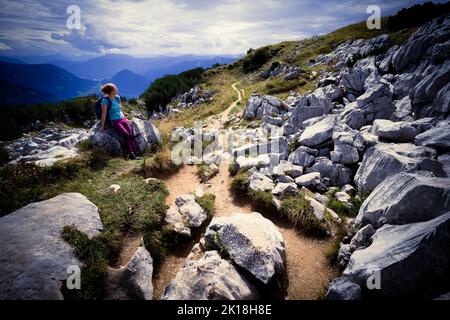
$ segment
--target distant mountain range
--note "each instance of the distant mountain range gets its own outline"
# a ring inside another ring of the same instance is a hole
[[[53,101],[53,96],[60,100],[93,93],[98,92],[98,82],[86,79],[82,79],[63,69],[54,65],[48,64],[24,64],[0,62],[0,80],[9,84],[29,88],[42,93],[49,93],[48,98]],[[40,100],[36,102],[44,102]]]
[[[102,81],[102,85],[107,82],[111,82],[115,84],[119,89],[119,95],[127,97],[137,97],[147,89],[150,85],[151,81],[147,78],[133,72],[129,70],[120,71],[110,79]]]
[[[138,58],[127,55],[108,55],[82,60],[69,60],[63,56],[10,57],[0,56],[0,91],[5,94],[0,95],[0,104],[31,104],[56,101],[99,92],[100,83],[113,82],[118,86],[120,95],[127,97],[137,97],[147,89],[153,80],[168,74],[177,74],[190,69],[198,67],[208,68],[218,63],[225,64],[234,61],[236,57],[219,57],[186,55],[174,57],[168,56],[161,56],[149,58]]]
[[[106,55],[82,61],[76,61],[60,60],[50,61],[49,63],[56,65],[70,72],[79,77],[89,79],[97,79],[99,80],[112,77],[119,72],[125,69],[153,80],[157,79],[151,74],[154,72],[161,77],[161,73],[157,70],[165,70],[162,75],[179,73],[188,69],[192,66],[207,68],[217,63],[228,63],[236,60],[236,58],[218,57],[208,57],[189,55],[178,56],[174,57],[166,56],[161,56],[149,58],[137,58],[132,56],[115,54],[117,55]],[[186,67],[183,69],[183,63]]]

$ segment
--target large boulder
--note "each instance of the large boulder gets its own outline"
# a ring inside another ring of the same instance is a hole
[[[429,130],[420,134],[415,137],[415,143],[418,145],[437,148],[448,150],[450,147],[450,121],[443,121],[435,125],[437,126]]]
[[[300,136],[298,142],[302,145],[312,147],[319,145],[327,140],[331,139],[333,131],[336,121],[336,116],[330,116],[306,128]]]
[[[104,132],[99,132],[99,122],[91,130],[91,140],[93,145],[101,149],[112,156],[116,156],[122,154],[123,138],[111,127],[105,128]],[[145,151],[146,149],[159,144],[162,143],[160,134],[157,128],[152,124],[150,120],[142,120],[134,117],[130,122],[136,141],[141,152]]]
[[[429,172],[419,171],[415,173],[409,173],[403,172],[387,177],[383,182],[379,184],[361,206],[359,213],[355,220],[355,224],[362,225],[371,224],[377,228],[385,224],[391,224],[395,225],[426,221],[434,218],[444,213],[448,210],[450,201],[450,179],[435,177]]]
[[[342,275],[361,287],[363,298],[395,298],[406,299],[419,298],[432,299],[448,291],[450,287],[450,257],[449,253],[450,233],[450,211],[430,221],[401,225],[385,225],[373,235],[371,245],[364,249],[355,251],[352,255],[348,265]]]
[[[342,84],[346,92],[358,96],[365,91],[364,86],[365,81],[370,74],[366,71],[359,68],[345,68],[341,73]]]
[[[380,119],[373,121],[372,132],[379,137],[384,139],[396,142],[409,142],[413,140],[416,135],[420,132],[418,128],[409,122],[399,121],[400,122],[395,122],[388,120]]]
[[[353,129],[359,130],[362,126],[372,123],[376,119],[389,119],[394,111],[394,106],[392,102],[392,93],[387,85],[383,84],[379,84],[370,88],[354,102],[347,105],[341,115],[342,121]]]
[[[399,172],[412,172],[420,170],[425,170],[432,171],[436,176],[441,176],[445,175],[441,163],[432,159],[436,157],[436,152],[432,149],[423,147],[419,147],[412,144],[389,144],[379,143],[365,152],[363,160],[356,173],[354,180],[359,192],[364,193],[371,192],[374,188],[388,177]]]
[[[449,61],[438,68],[433,72],[424,78],[410,91],[409,96],[411,99],[413,105],[420,105],[426,103],[432,103],[435,98],[440,90],[450,82],[450,61]],[[426,111],[426,115],[439,115],[446,110],[441,110],[443,106],[437,105],[430,109],[430,111]],[[421,111],[420,114],[425,115],[423,111]],[[448,110],[448,106],[443,107]]]
[[[97,207],[84,196],[78,193],[65,193],[45,201],[32,203],[0,219],[0,270],[0,299],[19,299],[23,300],[34,299],[63,299],[61,287],[69,275],[68,266],[76,266],[80,268],[84,265],[76,258],[73,248],[60,237],[64,226],[73,226],[90,237],[96,236],[103,227]]]
[[[301,146],[289,154],[288,161],[295,165],[298,165],[303,167],[304,168],[309,166],[313,164],[315,160],[315,157],[318,156],[318,151],[304,146]]]
[[[108,271],[108,277],[106,285],[106,299],[113,300],[118,300],[141,299],[149,300],[153,299],[153,286],[152,282],[153,268],[153,260],[149,252],[145,248],[144,246],[140,246],[135,252],[130,261],[124,266],[119,269],[113,269],[111,267]]]
[[[331,99],[327,97],[326,92],[321,88],[320,88],[310,94],[307,94],[301,97],[298,102],[296,106],[292,111],[292,115],[291,119],[292,123],[300,128],[305,120],[327,114],[331,111],[332,108]]]
[[[201,259],[197,260],[187,260],[184,265],[165,289],[162,300],[255,300],[259,298],[256,288],[243,276],[239,272],[228,260],[222,259],[217,251],[206,251]]]
[[[315,172],[319,172],[322,178],[326,178],[329,182],[329,186],[342,186],[351,182],[352,174],[351,170],[340,163],[335,163],[329,159],[322,157],[318,157],[316,161],[313,166],[307,169],[307,173]]]
[[[240,267],[246,270],[263,284],[275,283],[280,289],[284,286],[286,279],[286,262],[284,241],[281,234],[273,223],[256,212],[248,214],[235,213],[227,217],[214,217],[206,231],[205,238],[208,248],[221,250],[227,254],[231,261]]]

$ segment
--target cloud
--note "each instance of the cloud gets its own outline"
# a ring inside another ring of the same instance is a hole
[[[84,27],[80,30],[68,30],[66,26],[66,7],[73,4],[73,0],[26,0],[22,1],[8,0],[0,0],[0,42],[5,43],[12,48],[8,53],[31,54],[35,53],[77,55],[117,52],[143,56],[166,54],[241,54],[248,49],[288,40],[299,40],[306,37],[327,33],[345,25],[363,20],[368,17],[366,9],[369,4],[379,4],[384,16],[403,8],[426,0],[379,0],[375,1],[349,0],[260,0],[136,0],[132,1],[118,0],[79,0],[75,3],[81,8],[81,22]]]
[[[93,24],[87,24],[89,25],[83,26],[79,29],[74,29],[67,33],[60,34],[55,32],[51,33],[51,38],[55,40],[61,40],[66,42],[70,44],[75,48],[82,50],[87,51],[98,53],[104,53],[110,51],[117,51],[118,49],[122,49],[127,48],[127,46],[119,43],[114,43],[114,41],[108,39],[106,35],[101,33]]]
[[[12,50],[10,49],[12,48],[7,45],[1,42],[0,43],[0,51],[8,50]]]

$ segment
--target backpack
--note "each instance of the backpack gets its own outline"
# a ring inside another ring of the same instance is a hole
[[[108,102],[107,111],[106,122],[107,122],[109,118],[109,114],[108,116],[112,103],[112,102],[109,97],[101,97],[96,101],[95,106],[95,110],[96,116],[98,120],[101,120],[102,112],[101,103],[103,98],[106,98]]]

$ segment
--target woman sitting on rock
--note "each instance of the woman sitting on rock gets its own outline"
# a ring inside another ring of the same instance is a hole
[[[113,128],[124,140],[124,147],[128,154],[131,160],[137,160],[140,158],[136,155],[139,153],[139,149],[134,137],[132,128],[122,111],[121,102],[117,87],[113,83],[108,83],[102,86],[101,91],[104,95],[101,101],[102,114],[100,124],[100,131],[103,132],[107,117],[110,121]]]

